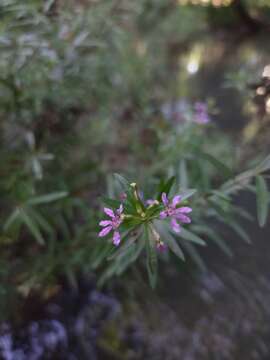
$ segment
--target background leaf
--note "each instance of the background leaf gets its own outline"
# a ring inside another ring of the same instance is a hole
[[[256,186],[257,206],[257,213],[259,225],[262,227],[264,226],[267,220],[268,213],[269,207],[269,193],[268,191],[266,182],[262,176],[257,176],[256,179]]]

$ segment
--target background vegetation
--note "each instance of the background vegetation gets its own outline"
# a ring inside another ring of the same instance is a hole
[[[268,45],[263,36],[269,29],[269,5],[267,1],[202,2],[202,4],[170,0],[104,1],[30,1],[2,0],[0,7],[0,158],[0,228],[0,300],[3,308],[12,310],[17,303],[35,291],[45,298],[56,291],[60,276],[67,277],[72,284],[76,284],[77,274],[94,272],[102,280],[117,274],[123,277],[123,288],[135,275],[130,272],[122,274],[135,259],[133,253],[121,254],[118,266],[112,268],[107,259],[107,241],[97,237],[103,202],[102,197],[116,198],[119,194],[113,178],[115,172],[123,174],[131,182],[136,181],[144,192],[146,198],[152,197],[159,182],[175,177],[174,191],[198,190],[191,201],[194,213],[188,235],[179,240],[178,246],[204,270],[206,266],[195,243],[204,244],[213,241],[228,255],[234,253],[222,238],[221,222],[231,227],[241,237],[249,243],[249,235],[238,221],[238,217],[250,218],[249,214],[235,203],[235,194],[243,188],[257,193],[258,223],[263,226],[267,221],[267,209],[269,201],[266,179],[270,164],[269,151],[269,70],[262,80],[262,73],[267,63]],[[206,125],[197,120],[196,102],[205,103],[210,120]],[[174,253],[157,255],[170,266],[182,268]],[[134,267],[144,279],[145,255],[143,251]],[[254,50],[251,39],[253,34],[259,34],[260,51]]]

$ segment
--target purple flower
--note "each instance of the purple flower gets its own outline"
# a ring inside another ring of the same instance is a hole
[[[116,247],[120,244],[121,238],[119,231],[117,230],[118,228],[121,224],[123,220],[122,215],[123,210],[123,206],[121,203],[120,208],[116,210],[116,213],[112,210],[108,208],[104,208],[104,212],[110,217],[111,217],[111,220],[104,220],[99,223],[100,226],[105,227],[99,232],[98,237],[102,237],[106,236],[109,232],[113,231],[113,243]]]
[[[191,219],[187,216],[185,214],[189,213],[193,210],[189,207],[177,207],[181,201],[181,196],[179,195],[174,196],[174,197],[170,203],[169,200],[166,194],[167,193],[162,193],[162,201],[166,209],[160,212],[160,218],[164,220],[167,216],[171,218],[171,226],[173,230],[177,233],[181,232],[181,227],[178,221],[181,223],[190,223]]]
[[[210,123],[210,117],[209,117],[207,104],[206,104],[202,102],[196,102],[194,106],[195,113],[194,120],[196,123],[203,124],[207,124],[209,121]]]

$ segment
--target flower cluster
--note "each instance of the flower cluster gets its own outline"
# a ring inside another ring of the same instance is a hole
[[[148,200],[144,202],[141,197],[136,191],[135,198],[144,205],[144,211],[140,211],[135,215],[136,219],[141,219],[141,223],[149,222],[151,224],[152,220],[159,219],[164,220],[162,219],[170,218],[171,229],[178,234],[181,230],[181,224],[187,224],[191,222],[191,219],[186,215],[193,210],[189,207],[185,206],[179,207],[182,199],[180,195],[175,195],[170,202],[167,195],[164,191],[161,196],[162,202],[161,204],[159,200]],[[125,219],[130,219],[134,218],[134,215],[128,214],[124,214],[124,205],[121,203],[120,207],[115,211],[109,208],[104,207],[104,213],[111,218],[108,220],[103,220],[98,224],[103,228],[98,235],[100,237],[104,237],[113,231],[113,237],[112,241],[115,246],[119,245],[121,241],[121,236],[119,230],[119,228]],[[163,251],[166,247],[164,243],[160,239],[160,237],[152,226],[152,231],[157,239],[156,244],[158,250]],[[122,202],[127,198],[122,196]]]

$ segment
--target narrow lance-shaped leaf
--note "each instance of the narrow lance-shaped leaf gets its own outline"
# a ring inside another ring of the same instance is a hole
[[[134,248],[134,249],[130,255],[131,256],[125,257],[123,257],[122,263],[118,268],[116,273],[117,275],[121,275],[126,269],[129,266],[134,262],[135,262],[142,251],[144,247],[144,243],[143,241],[139,241],[131,246],[135,247]]]
[[[22,221],[27,227],[37,241],[40,245],[44,245],[44,240],[37,225],[35,223],[30,217],[25,210],[26,209],[20,209],[20,217]]]
[[[32,217],[37,224],[38,224],[41,229],[51,234],[54,233],[54,229],[53,228],[50,224],[45,217],[44,217],[39,213],[33,209],[28,208],[28,212],[30,217]]]
[[[59,200],[67,196],[68,194],[67,192],[63,191],[59,192],[56,192],[40,196],[32,198],[27,201],[27,204],[32,205],[36,205],[40,204],[47,203]]]
[[[179,234],[179,235],[176,234],[175,236],[183,238],[185,240],[190,241],[199,245],[205,246],[206,244],[204,240],[199,237],[199,236],[184,228],[182,228],[180,233]]]
[[[186,189],[188,186],[188,179],[187,166],[185,158],[180,161],[179,170],[179,174],[180,184],[183,189]]]
[[[181,244],[189,254],[190,256],[200,269],[204,272],[208,271],[205,263],[200,255],[194,246],[190,242],[182,240]]]
[[[157,280],[157,253],[155,247],[155,243],[153,239],[151,238],[150,234],[150,230],[147,225],[146,227],[145,225],[146,248],[147,254],[147,270],[150,283],[151,287],[155,288]]]
[[[211,240],[226,254],[230,257],[234,256],[231,250],[227,244],[226,244],[224,239],[222,238],[218,232],[207,226],[203,225],[195,225],[192,229],[199,233],[204,234]]]
[[[122,190],[127,190],[129,188],[130,184],[128,180],[121,175],[117,173],[115,173],[113,174],[115,179],[119,184],[121,186]]]
[[[120,200],[117,200],[106,197],[102,197],[101,199],[104,204],[110,206],[108,207],[118,208],[120,206],[121,202]]]
[[[186,200],[195,194],[197,190],[195,189],[189,189],[181,193],[181,201],[185,201]]]
[[[264,226],[267,220],[269,201],[269,195],[266,182],[262,176],[257,176],[256,179],[256,186],[257,206],[257,213],[259,225],[262,227]]]
[[[173,176],[169,178],[167,182],[163,183],[160,184],[158,191],[158,200],[161,200],[162,193],[166,193],[167,195],[169,194],[172,187],[175,181],[175,176]]]
[[[4,231],[8,231],[8,230],[12,225],[18,218],[20,213],[19,208],[16,208],[11,214],[8,218],[4,225]]]
[[[170,229],[167,223],[159,221],[155,221],[155,228],[156,226],[158,232],[161,236],[161,240],[166,244],[167,244],[170,250],[178,257],[183,261],[185,261],[185,257],[183,252],[177,242],[171,234],[170,231]]]
[[[204,159],[210,163],[219,171],[225,176],[228,177],[232,176],[232,172],[230,168],[215,157],[210,154],[202,152],[199,152],[198,155],[199,156]]]
[[[245,231],[241,225],[236,222],[231,220],[228,224],[246,243],[251,244],[251,240],[249,234]]]
[[[113,260],[119,257],[125,256],[126,252],[130,246],[131,246],[137,241],[140,236],[142,232],[141,229],[137,229],[135,230],[129,231],[123,236],[122,237],[122,241],[123,245],[122,245],[107,259],[109,260]]]

